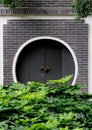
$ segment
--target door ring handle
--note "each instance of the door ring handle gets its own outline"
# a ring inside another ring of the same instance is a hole
[[[40,70],[44,73],[49,73],[47,72],[51,71],[51,67],[47,66],[45,67],[41,67]]]

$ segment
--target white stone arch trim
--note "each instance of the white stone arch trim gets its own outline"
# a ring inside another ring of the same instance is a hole
[[[72,85],[74,85],[76,81],[78,73],[78,64],[76,56],[72,48],[64,41],[58,38],[54,37],[44,36],[39,36],[41,37],[36,37],[31,39],[27,41],[19,47],[19,48],[15,55],[13,62],[12,70],[13,78],[14,82],[17,82],[16,70],[16,66],[18,58],[21,52],[27,45],[32,43],[34,41],[43,39],[47,39],[57,41],[65,46],[70,52],[73,58],[75,66],[75,72],[73,80]]]

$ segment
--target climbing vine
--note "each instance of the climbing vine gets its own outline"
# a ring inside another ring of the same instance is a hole
[[[91,15],[92,11],[92,0],[73,0],[73,1],[72,5],[76,12],[76,17],[77,19],[84,18],[90,15]]]
[[[21,0],[0,0],[0,1],[5,7],[16,8],[18,5],[19,7],[20,1]]]

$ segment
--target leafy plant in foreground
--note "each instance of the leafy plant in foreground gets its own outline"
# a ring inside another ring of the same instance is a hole
[[[0,86],[0,130],[91,130],[92,128],[92,102],[88,99],[92,99],[92,95],[88,95],[87,93],[82,91],[82,86],[77,84],[77,85],[72,86],[67,83],[72,77],[72,75],[70,75],[63,78],[62,78],[58,80],[50,80],[45,83],[33,82],[29,82],[25,85],[21,83],[12,83],[6,86]]]

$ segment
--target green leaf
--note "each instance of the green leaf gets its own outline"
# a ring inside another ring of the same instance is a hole
[[[34,124],[31,126],[32,127],[25,130],[49,130],[45,125],[44,123],[39,123],[38,124]]]
[[[67,76],[63,78],[56,80],[49,80],[48,79],[47,84],[62,84],[66,83],[73,78],[73,75],[68,75],[70,76]]]
[[[68,127],[64,127],[66,128],[60,128],[60,130],[69,130]]]

